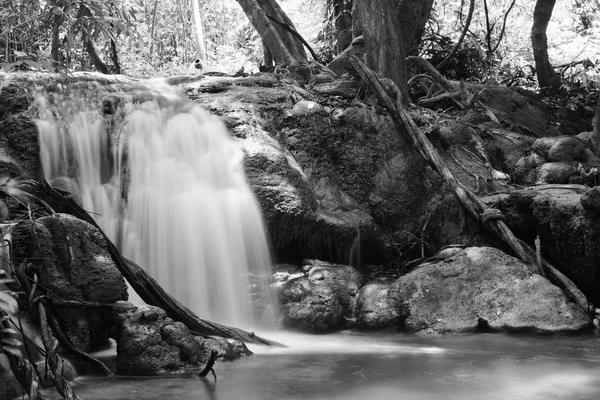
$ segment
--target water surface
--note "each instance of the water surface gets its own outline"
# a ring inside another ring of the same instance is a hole
[[[168,378],[136,378],[120,377],[112,380],[101,378],[82,378],[74,388],[77,394],[85,400],[105,399],[120,400],[206,399],[213,400],[269,400],[292,399],[312,400],[395,399],[409,400],[440,399],[484,399],[488,400],[547,399],[591,400],[600,398],[600,336],[550,337],[492,334],[462,335],[427,337],[403,334],[388,335],[376,334],[341,333],[332,335],[316,336],[284,334],[264,334],[270,338],[289,344],[287,348],[272,349],[254,346],[255,355],[230,363],[219,363],[214,367],[219,380],[191,376]]]

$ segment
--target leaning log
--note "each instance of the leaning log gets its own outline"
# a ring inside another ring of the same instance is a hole
[[[413,145],[416,149],[452,189],[455,195],[470,215],[477,220],[482,221],[483,225],[502,239],[522,261],[526,263],[532,273],[538,274],[535,250],[517,238],[506,224],[503,215],[497,210],[488,208],[478,196],[456,179],[433,145],[416,125],[402,105],[401,93],[398,88],[391,93],[385,88],[375,73],[367,67],[359,58],[352,56],[350,62],[363,81],[371,87],[388,110],[396,123],[400,131]],[[585,296],[576,286],[573,282],[544,259],[542,263],[546,275],[558,286],[580,307],[589,315],[593,308]],[[397,97],[393,100],[390,94]]]
[[[145,303],[162,308],[171,319],[184,323],[193,333],[204,336],[216,336],[224,338],[239,340],[248,343],[268,345],[280,345],[279,343],[259,337],[252,332],[248,332],[238,328],[223,325],[202,319],[168,293],[145,271],[139,266],[123,257],[116,247],[97,224],[94,219],[71,198],[64,192],[51,188],[47,182],[27,181],[19,184],[19,189],[30,195],[34,201],[42,204],[44,208],[51,208],[54,212],[69,214],[89,223],[98,229],[105,239],[111,258],[121,273]]]

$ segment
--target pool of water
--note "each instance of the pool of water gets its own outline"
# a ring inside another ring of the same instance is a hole
[[[191,375],[175,377],[145,378],[120,377],[113,379],[89,377],[79,378],[73,389],[84,400],[106,399],[117,400],[162,400],[167,399],[188,400],[272,400],[291,399],[314,400],[328,399],[333,400],[441,399],[532,400],[538,399],[583,400],[600,399],[600,339],[599,335],[555,337],[489,334],[440,336],[364,334],[346,332],[339,334],[316,336],[277,333],[264,335],[289,346],[284,348],[251,347],[255,355],[233,362],[216,364],[214,368],[218,378],[201,378]],[[55,393],[48,398],[59,399]]]

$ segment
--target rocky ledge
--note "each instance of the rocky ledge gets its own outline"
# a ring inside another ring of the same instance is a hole
[[[364,278],[351,267],[320,263],[319,270],[314,267],[305,268],[301,276],[292,274],[290,280],[280,286],[283,325],[289,328],[316,333],[327,332],[350,327],[366,330],[383,329],[430,333],[454,333],[486,331],[553,333],[577,332],[590,327],[590,320],[587,314],[568,299],[561,290],[543,277],[532,273],[523,262],[497,249],[489,247],[469,247],[446,259],[434,258],[395,280],[373,280],[363,285]],[[345,275],[346,279],[333,278]]]

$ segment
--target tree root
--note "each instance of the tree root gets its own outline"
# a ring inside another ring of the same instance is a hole
[[[357,57],[351,57],[351,63],[356,71],[364,81],[370,85],[391,114],[399,129],[400,133],[408,139],[421,155],[425,154],[425,159],[453,190],[456,196],[470,215],[477,220],[481,220],[481,216],[487,207],[480,198],[455,178],[431,143],[406,112],[403,107],[401,101],[394,101],[385,90],[376,74],[371,70]],[[496,218],[486,221],[484,226],[500,237],[528,267],[532,273],[538,273],[535,251],[528,245],[517,238],[501,218]],[[585,296],[575,285],[572,281],[543,259],[543,265],[546,272],[588,316],[593,308]]]

